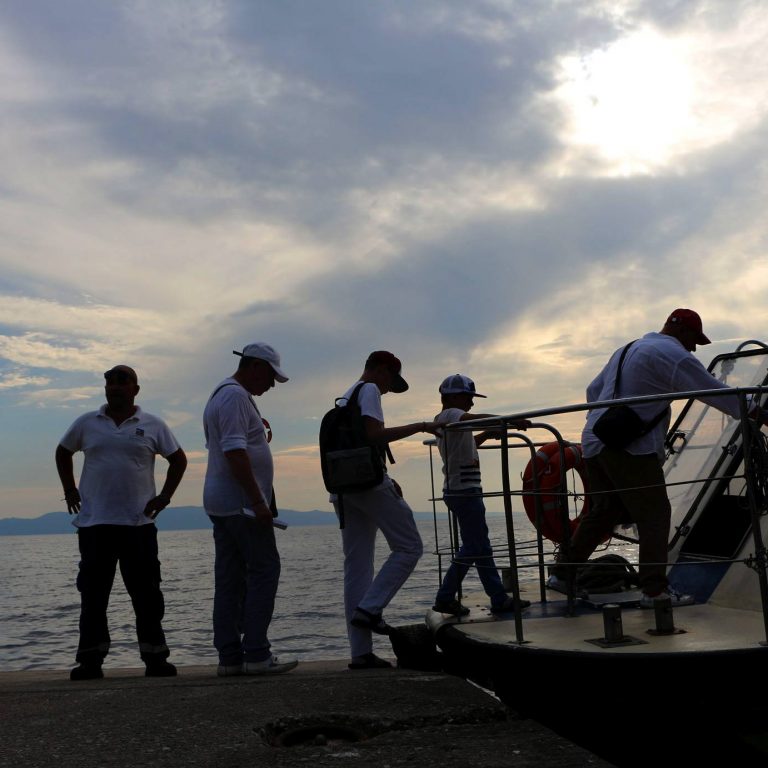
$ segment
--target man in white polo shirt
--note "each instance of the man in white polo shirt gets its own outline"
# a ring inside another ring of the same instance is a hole
[[[566,552],[561,553],[561,559],[570,563],[584,563],[618,523],[631,522],[637,526],[639,542],[639,576],[643,607],[653,607],[655,598],[671,598],[673,606],[693,603],[692,596],[679,594],[668,586],[666,569],[671,513],[662,465],[665,457],[664,442],[670,419],[669,403],[654,401],[631,407],[646,424],[656,423],[651,430],[621,448],[609,447],[600,440],[592,429],[606,409],[594,409],[589,412],[582,436],[582,445],[592,492],[590,508],[582,519]],[[587,402],[687,391],[729,389],[726,385],[716,379],[693,354],[697,346],[709,344],[711,340],[703,333],[701,317],[691,309],[679,308],[671,313],[660,332],[651,332],[630,344],[622,361],[623,347],[615,351],[604,368],[587,388]],[[739,399],[734,395],[699,399],[735,418],[739,417]],[[566,576],[563,566],[554,567],[550,584],[557,586]],[[619,391],[614,394],[619,367],[621,371]]]
[[[78,540],[81,557],[77,582],[81,597],[80,636],[76,660],[80,664],[71,671],[71,680],[103,678],[102,663],[109,650],[110,638],[107,622],[107,607],[118,561],[125,585],[134,606],[140,652],[148,676],[174,676],[177,668],[167,661],[169,652],[162,626],[164,611],[156,528],[153,521],[169,503],[185,472],[187,459],[171,431],[160,419],[141,410],[134,402],[139,389],[136,372],[126,365],[118,365],[104,373],[106,402],[98,411],[87,413],[76,419],[62,438],[56,450],[56,464],[69,513],[77,515],[73,522],[78,529]],[[159,454],[168,461],[167,475],[161,492],[157,495],[154,479],[155,458]],[[74,477],[73,454],[83,450],[84,461],[79,490]]]

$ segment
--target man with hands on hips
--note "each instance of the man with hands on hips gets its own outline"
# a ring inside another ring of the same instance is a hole
[[[110,638],[107,622],[107,607],[118,563],[136,615],[136,627],[141,657],[145,664],[147,676],[175,676],[177,668],[167,661],[169,652],[162,626],[164,611],[156,528],[153,521],[169,503],[186,470],[187,458],[172,433],[162,420],[141,410],[133,403],[140,389],[135,370],[127,365],[118,365],[104,373],[106,403],[97,411],[86,413],[75,421],[62,438],[56,450],[55,459],[69,513],[77,516],[73,522],[78,530],[78,542],[81,558],[76,583],[81,595],[80,634],[75,666],[70,675],[72,681],[103,678],[102,663],[109,650]],[[160,493],[156,493],[154,477],[155,458],[159,454],[168,461],[167,475]],[[79,490],[74,477],[73,455],[83,450],[84,461]]]

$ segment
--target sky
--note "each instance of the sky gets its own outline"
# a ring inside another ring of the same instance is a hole
[[[330,509],[319,472],[317,433],[321,416],[359,375],[369,351],[387,348],[401,358],[410,392],[383,397],[387,426],[429,419],[439,411],[438,383],[448,374],[465,372],[488,397],[482,410],[503,414],[584,401],[585,388],[616,347],[660,326],[674,307],[696,308],[713,343],[696,354],[704,362],[748,339],[768,338],[768,219],[765,215],[768,124],[768,5],[758,0],[397,0],[379,2],[285,0],[8,0],[0,5],[0,152],[0,419],[2,434],[0,517],[33,517],[65,507],[52,456],[61,436],[76,417],[103,404],[103,371],[120,362],[136,368],[142,388],[136,403],[168,422],[191,461],[172,505],[201,505],[206,457],[200,417],[209,392],[237,366],[232,352],[255,340],[276,346],[289,379],[258,400],[273,429],[277,500],[284,509]],[[415,511],[431,508],[427,451],[420,436],[393,445],[397,465],[391,469]]]

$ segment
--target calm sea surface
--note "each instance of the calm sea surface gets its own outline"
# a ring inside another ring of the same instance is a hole
[[[78,634],[79,596],[74,583],[79,559],[75,530],[70,535],[0,536],[0,592],[3,616],[0,631],[0,670],[63,669],[73,666]],[[343,616],[343,583],[340,532],[331,526],[298,526],[276,532],[282,560],[282,574],[270,636],[274,651],[306,660],[346,659],[348,651]],[[213,546],[211,530],[191,531],[160,531],[159,538],[166,612],[164,627],[174,664],[216,664],[217,657],[212,646]],[[386,611],[386,619],[397,626],[422,622],[438,587],[438,570],[433,523],[419,521],[426,551],[416,570]],[[108,615],[112,644],[106,667],[140,666],[131,603],[117,573]],[[489,518],[493,543],[500,546],[504,538],[503,518]],[[480,589],[476,574],[472,571],[465,582],[468,591]],[[381,536],[376,554],[379,564],[389,551]],[[376,638],[381,653],[392,655],[388,640]],[[441,533],[440,546],[447,546],[447,532]]]

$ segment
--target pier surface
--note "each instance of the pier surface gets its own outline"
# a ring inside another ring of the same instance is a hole
[[[0,672],[1,766],[76,768],[106,767],[135,768],[187,768],[191,766],[337,766],[466,768],[471,765],[557,768],[611,765],[532,720],[517,718],[491,695],[456,676],[400,669],[349,671],[343,661],[301,663],[295,671],[275,676],[217,678],[215,666],[180,667],[178,678],[144,678],[143,669],[108,669],[104,680],[71,682],[66,671]]]

